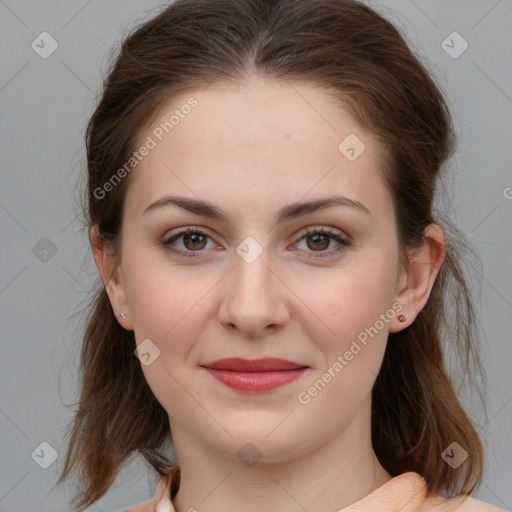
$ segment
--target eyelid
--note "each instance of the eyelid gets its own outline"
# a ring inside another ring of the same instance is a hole
[[[173,249],[170,244],[173,239],[175,241],[188,234],[197,234],[205,236],[210,240],[217,244],[214,237],[210,234],[208,229],[201,226],[184,226],[171,231],[169,236],[164,236],[162,244],[173,253]],[[183,251],[179,249],[176,249],[176,253],[183,252]],[[202,252],[206,252],[204,249],[200,251],[196,251],[198,253]],[[187,251],[186,252],[190,253],[195,251]]]
[[[323,225],[312,225],[314,226],[309,226],[299,231],[297,235],[301,239],[305,236],[314,234],[320,232],[341,238],[345,236],[347,243],[351,242],[352,238],[345,232],[337,228],[331,226]]]
[[[318,224],[314,225],[308,226],[297,231],[293,236],[294,240],[298,237],[303,237],[308,234],[313,234],[320,230],[329,231],[329,234],[340,236],[344,236],[349,242],[353,238],[345,231],[335,227],[327,225]],[[209,236],[211,239],[215,239],[216,235],[212,235],[210,229],[203,226],[195,225],[184,225],[176,228],[166,233],[171,235],[163,237],[167,239],[167,241],[175,236],[186,234],[190,231]]]
[[[294,241],[291,245],[296,245],[308,236],[316,234],[322,234],[327,236],[338,243],[339,245],[332,249],[325,251],[306,251],[309,258],[319,258],[332,256],[340,250],[348,247],[353,244],[352,239],[347,233],[331,226],[321,225],[313,225],[299,230],[294,236]],[[216,243],[215,238],[209,234],[209,229],[201,226],[185,226],[172,231],[170,236],[165,238],[162,244],[167,251],[188,257],[197,257],[208,251],[203,249],[196,251],[176,249],[171,246],[171,241],[180,239],[183,236],[196,233],[204,236]],[[300,252],[300,250],[296,249],[294,250]],[[314,256],[316,252],[318,255]]]

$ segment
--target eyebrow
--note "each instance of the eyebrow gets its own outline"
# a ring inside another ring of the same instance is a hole
[[[304,202],[298,202],[287,205],[280,209],[276,214],[273,221],[278,224],[288,220],[318,211],[339,206],[351,207],[372,216],[368,208],[359,201],[336,195]],[[143,215],[155,210],[175,205],[197,215],[206,217],[218,220],[226,224],[230,224],[228,216],[222,209],[207,201],[193,198],[167,195],[155,201],[145,208]]]

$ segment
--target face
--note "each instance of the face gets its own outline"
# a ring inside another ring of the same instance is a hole
[[[382,158],[375,140],[321,88],[253,80],[245,89],[211,88],[177,97],[161,111],[152,125],[140,133],[138,148],[150,139],[155,143],[133,170],[126,199],[122,235],[122,261],[118,268],[117,311],[128,311],[127,328],[133,328],[137,345],[144,342],[147,364],[141,366],[155,396],[169,414],[172,430],[185,430],[198,441],[233,456],[249,441],[271,462],[304,454],[342,431],[370,403],[371,391],[383,358],[388,334],[397,324],[396,295],[399,278],[399,254],[392,200],[382,178]],[[295,379],[270,389],[240,390],[223,383],[201,365],[225,358],[282,358],[307,368],[294,373]],[[220,218],[171,203],[146,209],[165,195],[207,202],[225,216]],[[347,200],[321,208],[290,208],[298,203],[321,201],[336,196]],[[179,121],[167,132],[161,128],[178,108]],[[198,103],[192,108],[182,108],[192,96]]]

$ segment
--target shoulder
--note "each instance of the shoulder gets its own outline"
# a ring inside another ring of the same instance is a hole
[[[477,499],[472,497],[465,497],[467,498],[452,510],[455,512],[508,512],[501,508],[494,505]],[[447,503],[449,503],[451,499],[447,499]]]
[[[449,498],[444,497],[440,494],[427,496],[426,491],[426,483],[422,476],[414,472],[408,472],[396,477],[380,489],[382,490],[391,493],[394,498],[399,498],[396,503],[402,512],[494,512],[508,512],[503,509],[491,504],[466,495],[461,495]],[[376,498],[383,499],[376,492]]]
[[[124,512],[153,512],[151,508],[151,501],[146,501],[144,502],[133,506],[129,508],[124,510]]]
[[[423,512],[437,511],[458,512],[507,512],[503,509],[491,504],[466,495],[461,495],[449,498],[439,495],[435,497],[432,496],[427,498],[420,509]]]
[[[166,496],[170,496],[171,478],[167,475],[162,477],[158,480],[153,497],[149,500],[138,504],[124,510],[123,512],[154,512],[157,506],[159,511],[164,510],[167,512],[173,512],[174,510],[172,504]]]

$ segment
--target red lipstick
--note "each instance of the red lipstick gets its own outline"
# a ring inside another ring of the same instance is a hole
[[[308,367],[308,366],[287,360],[274,358],[268,358],[253,360],[248,360],[241,358],[229,358],[209,362],[202,365],[212,376],[229,387],[243,391],[254,391],[259,392],[273,389],[292,381],[300,377]]]

